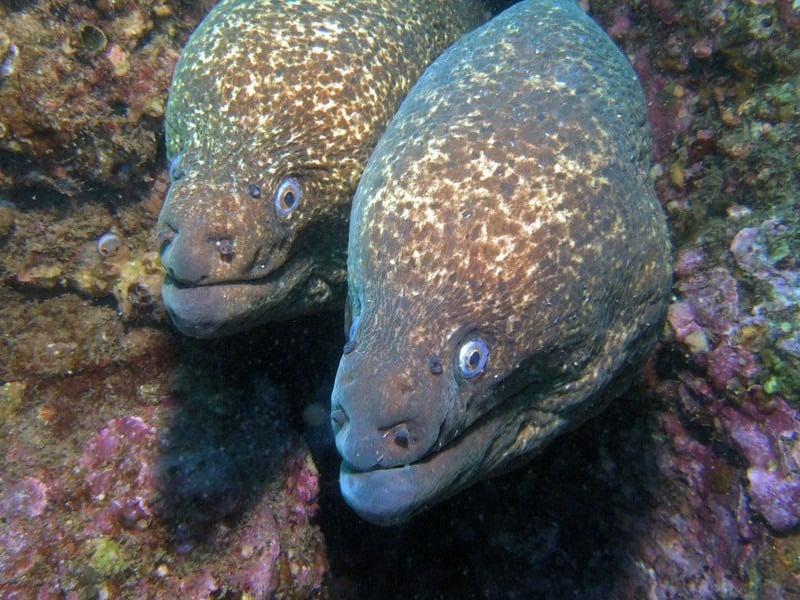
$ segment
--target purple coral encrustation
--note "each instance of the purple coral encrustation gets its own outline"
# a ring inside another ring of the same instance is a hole
[[[133,531],[145,528],[146,520],[152,517],[152,511],[148,503],[148,496],[154,490],[157,437],[156,428],[139,416],[127,416],[111,420],[85,444],[79,463],[84,472],[84,479],[93,507],[90,530],[95,534],[111,535],[121,527]]]
[[[48,503],[47,486],[41,481],[34,477],[26,477],[20,481],[10,484],[0,497],[0,512],[7,521],[15,521],[25,518],[31,519],[40,516],[44,511]]]
[[[766,410],[760,410],[751,402],[738,407],[727,405],[722,408],[719,414],[720,421],[728,432],[737,449],[745,458],[749,465],[746,474],[749,485],[748,492],[752,509],[761,515],[774,531],[785,533],[800,525],[800,415],[781,398],[775,398]]]

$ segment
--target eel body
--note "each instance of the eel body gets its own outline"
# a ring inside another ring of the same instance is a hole
[[[461,34],[485,21],[480,0],[220,0],[189,39],[175,68],[166,111],[166,143],[172,181],[156,226],[166,275],[161,296],[177,329],[194,337],[213,337],[230,334],[269,321],[286,319],[343,304],[346,287],[345,261],[349,208],[361,171],[378,138],[408,90],[426,66]]]
[[[572,0],[529,0],[515,5],[455,43],[425,71],[390,122],[367,165],[353,201],[348,252],[348,337],[333,388],[331,419],[342,463],[339,482],[344,498],[363,518],[381,525],[400,522],[479,480],[507,470],[531,458],[560,433],[581,423],[625,390],[654,345],[663,323],[671,281],[670,246],[665,219],[650,178],[651,151],[644,95],[630,64],[604,32]]]

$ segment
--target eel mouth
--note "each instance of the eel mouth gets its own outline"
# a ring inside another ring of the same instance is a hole
[[[340,468],[340,487],[343,497],[350,507],[364,519],[376,525],[387,526],[399,524],[483,478],[516,439],[517,419],[506,422],[507,411],[502,406],[492,410],[439,450],[413,463],[401,466],[363,470],[355,469],[344,459]],[[514,434],[507,440],[509,427]],[[517,454],[511,451],[508,458]]]
[[[264,277],[258,279],[230,281],[197,285],[184,284],[168,275],[165,275],[161,293],[166,310],[177,329],[186,335],[199,338],[213,338],[232,334],[242,329],[268,321],[289,318],[300,309],[293,309],[291,302],[296,296],[297,289],[310,277],[311,261],[295,261],[284,266]]]
[[[364,519],[376,525],[387,526],[400,524],[475,483],[490,476],[501,474],[530,460],[565,428],[579,425],[588,415],[585,409],[580,416],[574,414],[570,417],[557,408],[543,408],[537,400],[544,395],[551,395],[555,392],[549,388],[534,393],[529,389],[498,399],[495,406],[463,430],[461,434],[434,452],[415,462],[403,466],[357,470],[344,460],[340,468],[340,489],[347,504]],[[584,404],[572,397],[572,403]]]

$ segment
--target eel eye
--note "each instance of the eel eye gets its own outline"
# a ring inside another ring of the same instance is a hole
[[[462,375],[467,378],[471,378],[477,375],[483,371],[486,365],[488,357],[488,346],[480,339],[473,339],[465,342],[460,348],[458,358],[458,366]]]
[[[291,214],[300,203],[301,193],[299,182],[293,177],[286,177],[279,185],[275,194],[274,201],[275,207],[279,215],[285,217]]]
[[[168,169],[168,176],[171,183],[179,180],[185,176],[185,170],[183,166],[183,154],[179,153],[170,158]]]

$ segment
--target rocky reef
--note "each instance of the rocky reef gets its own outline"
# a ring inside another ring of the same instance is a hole
[[[786,546],[795,547],[800,514],[797,507],[799,479],[796,444],[800,436],[800,405],[798,333],[800,329],[800,248],[798,241],[800,113],[800,6],[787,1],[683,3],[658,1],[635,6],[596,6],[611,33],[625,46],[650,95],[652,124],[659,158],[657,188],[669,216],[675,248],[675,294],[662,347],[653,362],[653,395],[658,407],[658,430],[667,443],[656,457],[663,476],[686,491],[670,516],[663,500],[656,520],[641,529],[649,551],[636,576],[629,571],[630,581],[639,579],[640,590],[659,589],[681,596],[789,595],[798,593],[797,565],[786,561]],[[696,566],[695,575],[679,583],[676,578],[680,562]],[[653,566],[654,560],[670,566],[664,572]]]
[[[60,0],[42,0],[31,3],[6,3],[0,9],[0,190],[18,186],[38,186],[71,196],[98,187],[123,190],[132,185],[151,182],[161,146],[165,100],[173,68],[187,36],[213,2],[205,0],[190,8],[174,0],[102,0],[77,4]]]
[[[66,373],[49,374],[35,365],[20,365],[34,370],[4,374],[9,379],[0,390],[1,428],[5,439],[0,509],[4,517],[0,531],[0,594],[5,598],[39,598],[184,597],[310,597],[320,592],[327,565],[324,538],[314,522],[319,490],[317,469],[305,443],[292,423],[288,389],[272,384],[265,374],[248,378],[239,366],[241,357],[234,352],[221,362],[216,352],[176,351],[179,339],[158,329],[142,327],[125,334],[112,330],[103,331],[120,346],[116,359],[88,365],[85,355]]]
[[[161,110],[177,53],[210,2],[41,0],[33,3],[7,2],[0,9],[0,432],[5,440],[0,459],[0,593],[8,598],[175,597],[441,596],[490,597],[790,597],[800,595],[800,220],[800,6],[789,0],[592,0],[586,7],[627,53],[646,89],[657,160],[652,175],[669,220],[674,249],[674,295],[660,343],[634,388],[599,416],[551,447],[527,467],[476,487],[403,527],[379,531],[362,522],[342,505],[325,409],[343,338],[340,314],[276,325],[216,343],[190,341],[171,331],[160,305],[155,219],[166,189]]]

